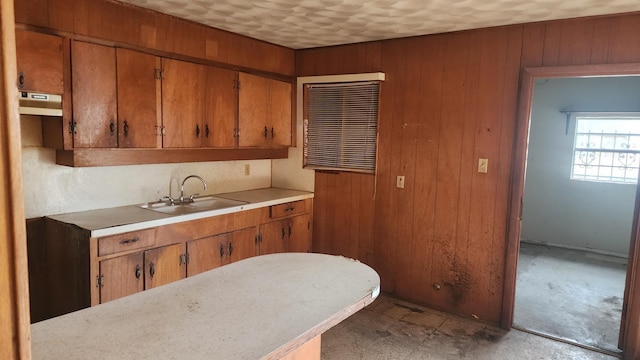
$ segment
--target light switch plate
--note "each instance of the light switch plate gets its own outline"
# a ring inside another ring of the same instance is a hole
[[[481,173],[487,173],[488,171],[488,159],[484,158],[480,158],[478,162],[478,172]]]
[[[397,188],[402,189],[405,187],[405,176],[397,176],[397,180],[396,185]]]

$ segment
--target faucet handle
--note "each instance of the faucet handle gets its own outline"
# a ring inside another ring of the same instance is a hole
[[[196,193],[189,196],[190,203],[191,202],[195,201],[194,200],[194,197],[197,196],[201,195],[198,193]]]
[[[175,200],[171,197],[169,196],[163,196],[161,199],[161,201],[167,201],[171,204],[169,205],[173,205],[175,204]]]

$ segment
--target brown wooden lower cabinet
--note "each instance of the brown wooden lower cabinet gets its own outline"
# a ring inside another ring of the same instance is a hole
[[[311,252],[311,220],[310,213],[296,216],[266,223],[260,226],[260,242],[259,251],[260,255],[285,252]]]
[[[255,227],[246,228],[227,233],[186,242],[188,256],[187,265],[187,276],[198,274],[237,261],[257,255],[257,246],[255,241],[256,231]]]
[[[135,253],[100,261],[99,266],[100,268],[97,283],[99,290],[100,303],[106,302],[144,290],[149,289],[182,279],[186,277],[186,266],[183,255],[183,244],[175,244]]]
[[[30,264],[30,268],[38,268],[47,270],[34,272],[30,281],[44,288],[34,289],[33,294],[46,297],[48,301],[32,301],[42,307],[32,309],[32,322],[36,322],[160,286],[253,256],[288,251],[309,252],[311,248],[311,219],[312,199],[289,203],[301,210],[281,214],[277,211],[272,211],[273,206],[178,223],[102,237],[91,237],[91,232],[76,225],[44,217],[42,229],[35,232],[43,238],[36,238],[33,231],[29,240],[39,245],[29,247],[29,262],[38,260],[38,264]]]

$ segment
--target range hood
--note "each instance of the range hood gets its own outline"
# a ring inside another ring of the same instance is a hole
[[[56,116],[62,116],[62,95],[47,94],[30,92],[19,92],[19,113],[22,115],[33,115]]]

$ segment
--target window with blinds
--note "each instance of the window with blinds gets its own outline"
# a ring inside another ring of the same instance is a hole
[[[379,93],[379,81],[364,81],[362,82],[307,84],[305,91],[304,148],[304,167],[310,169],[348,171],[370,173],[375,173],[376,157],[378,113]]]

